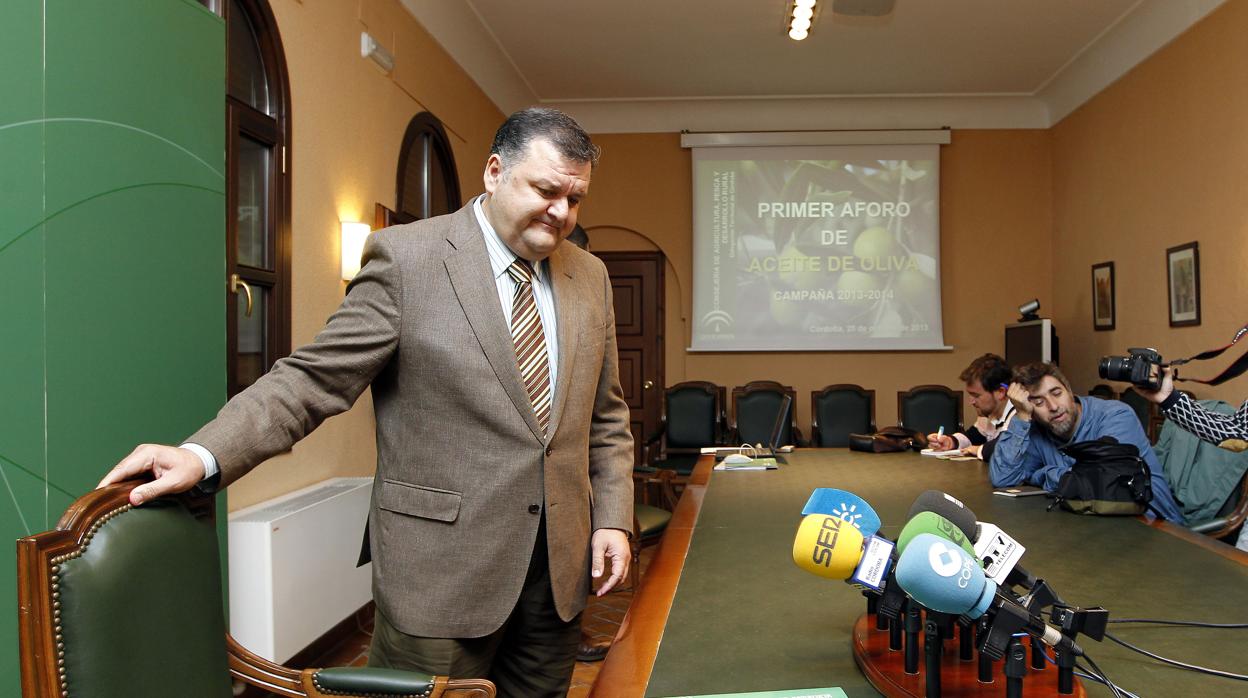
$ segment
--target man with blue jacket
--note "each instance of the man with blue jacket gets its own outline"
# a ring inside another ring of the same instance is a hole
[[[1153,506],[1166,520],[1182,525],[1184,518],[1167,482],[1162,469],[1134,412],[1122,402],[1075,396],[1067,379],[1057,367],[1049,363],[1037,362],[1017,368],[1007,395],[1016,407],[1015,417],[999,436],[990,463],[990,476],[993,486],[1000,487],[1029,483],[1051,492],[1055,490],[1061,477],[1074,464],[1074,459],[1060,452],[1060,448],[1072,443],[1096,440],[1104,436],[1114,437],[1118,442],[1135,445],[1152,474]]]

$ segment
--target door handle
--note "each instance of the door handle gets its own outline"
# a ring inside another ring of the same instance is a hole
[[[230,292],[237,294],[240,285],[244,291],[246,296],[246,307],[244,316],[248,318],[252,317],[253,305],[253,298],[252,291],[249,285],[244,281],[236,273],[230,275]]]
[[[642,386],[644,390],[651,390],[654,386],[654,382],[651,380],[645,380]]]

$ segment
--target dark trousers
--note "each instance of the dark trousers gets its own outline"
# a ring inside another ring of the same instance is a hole
[[[544,696],[565,697],[570,683],[580,636],[580,613],[569,622],[561,621],[555,607],[551,587],[543,517],[523,588],[515,608],[501,627],[487,636],[476,638],[430,638],[407,635],[396,628],[377,610],[368,666],[412,670],[458,678],[487,678],[494,682],[501,697],[527,698]]]

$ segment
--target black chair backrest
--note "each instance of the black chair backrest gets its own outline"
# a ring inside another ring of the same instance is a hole
[[[761,443],[766,444],[770,442],[777,416],[785,395],[794,395],[793,389],[779,384],[770,385],[757,385],[764,382],[756,382],[747,386],[734,388],[733,393],[734,420],[739,441],[752,444]],[[786,420],[782,428],[780,442],[782,446],[794,444],[792,425],[794,420],[792,415],[796,410],[790,407],[790,419]]]
[[[1135,413],[1149,439],[1154,441],[1156,436],[1152,430],[1153,403],[1132,388],[1127,388],[1121,393],[1120,400],[1131,408]]]
[[[947,435],[962,430],[962,392],[938,385],[922,385],[898,393],[898,417],[900,425],[926,434],[936,432],[943,426]]]
[[[668,388],[665,395],[666,442],[667,448],[696,448],[716,444],[718,440],[717,422],[721,411],[719,388],[709,383],[699,381],[677,384]]]
[[[1106,384],[1097,384],[1090,389],[1088,394],[1095,397],[1109,400],[1116,399],[1117,396],[1112,387]]]
[[[867,434],[875,431],[875,394],[873,390],[865,390],[861,386],[849,384],[836,384],[812,392],[812,414],[813,445],[825,447],[843,447],[849,445],[849,433]]]
[[[226,632],[217,540],[214,525],[209,517],[196,518],[181,503],[161,500],[138,508],[119,510],[98,527],[78,556],[61,562],[53,578],[60,605],[60,626],[65,655],[65,680],[69,695],[116,696],[167,696],[173,694],[195,698],[227,698],[232,695],[225,641]]]

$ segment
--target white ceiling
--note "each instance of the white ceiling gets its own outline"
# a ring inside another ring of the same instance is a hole
[[[538,102],[572,112],[591,132],[638,131],[955,127],[1006,128],[1050,126],[1221,4],[1224,0],[895,0],[894,12],[883,18],[849,18],[832,12],[832,0],[821,0],[809,38],[796,43],[785,35],[789,0],[581,0],[401,0],[505,113]]]

